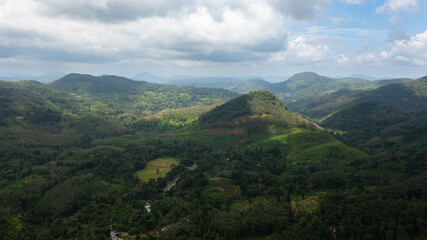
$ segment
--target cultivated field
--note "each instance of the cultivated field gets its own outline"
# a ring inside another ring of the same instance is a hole
[[[178,165],[178,161],[174,158],[160,158],[150,161],[146,164],[146,168],[138,171],[135,174],[139,179],[145,182],[148,182],[150,178],[152,178],[156,180],[160,177],[164,177],[171,169],[173,164],[174,165]]]

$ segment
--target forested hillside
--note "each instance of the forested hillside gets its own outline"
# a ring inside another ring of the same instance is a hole
[[[89,97],[126,110],[130,110],[156,112],[169,108],[177,108],[188,107],[196,105],[217,103],[222,102],[236,96],[238,94],[222,89],[213,89],[186,87],[181,87],[170,85],[165,85],[150,83],[142,81],[135,81],[121,77],[108,75],[96,77],[90,75],[78,74],[70,74],[51,83],[51,86],[55,88],[71,94],[75,94],[84,97]]]
[[[367,102],[336,112],[321,122],[323,128],[290,111],[283,102],[270,91],[254,91],[240,96],[224,90],[201,89],[152,84],[111,76],[97,77],[71,74],[49,85],[32,82],[0,82],[0,235],[2,239],[107,239],[116,234],[123,239],[420,239],[426,238],[426,171],[425,160],[427,156],[426,111],[408,112],[390,104]],[[420,99],[423,94],[423,81],[409,84]]]
[[[395,83],[386,85],[370,91],[359,91],[344,90],[338,91],[330,95],[307,101],[299,104],[299,112],[306,115],[320,119],[338,110],[353,106],[360,103],[367,102],[373,102],[393,105],[406,112],[416,112],[427,108],[427,84],[426,77],[404,83]],[[394,82],[393,80],[389,80],[390,82]]]
[[[265,121],[272,125],[283,126],[281,127],[289,128],[301,125],[308,124],[308,122],[297,116],[290,113],[275,95],[267,91],[254,91],[236,98],[222,105],[215,108],[211,111],[201,116],[201,121],[206,124],[211,125],[225,125],[229,123],[234,123],[239,122],[246,123],[252,121]]]
[[[267,90],[272,92],[288,107],[292,110],[316,119],[320,119],[335,111],[352,104],[353,100],[360,98],[364,93],[367,97],[371,91],[378,88],[392,84],[401,84],[410,82],[412,79],[406,78],[388,79],[372,81],[356,78],[333,78],[322,76],[312,72],[302,72],[294,75],[285,81],[276,83],[270,83],[262,80],[252,79],[246,80],[234,87],[229,89],[241,93],[247,93],[256,90]],[[378,94],[373,92],[372,96]],[[369,98],[363,101],[370,101]],[[384,90],[387,92],[390,90]]]

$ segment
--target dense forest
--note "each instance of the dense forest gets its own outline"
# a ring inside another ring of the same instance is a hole
[[[308,96],[306,106],[314,106],[312,100],[321,97],[324,104],[350,93],[358,98],[317,115],[304,116],[306,111],[293,112],[286,99],[293,99],[297,96],[276,95],[266,90],[240,95],[224,89],[191,88],[138,82],[115,76],[94,77],[89,75],[71,74],[48,85],[32,81],[12,82],[0,81],[0,238],[5,239],[111,239],[112,234],[124,239],[243,239],[247,240],[272,239],[427,239],[427,168],[427,136],[426,77],[412,81],[403,80],[391,85],[384,83],[367,83],[361,80],[341,79],[340,83],[350,82],[353,89],[341,89],[337,79],[329,79],[308,73],[294,76],[283,88],[293,88],[299,97],[316,88],[312,81],[322,81],[325,95]],[[145,181],[138,177],[137,171],[154,167],[154,178]],[[175,159],[179,164],[153,165],[152,161],[166,158]],[[168,172],[160,177],[160,169]],[[398,98],[411,99],[407,103]],[[301,103],[302,97],[293,103]]]

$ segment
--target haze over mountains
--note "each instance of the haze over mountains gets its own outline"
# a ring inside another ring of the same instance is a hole
[[[47,73],[40,75],[19,75],[11,73],[3,73],[1,74],[0,75],[0,80],[9,81],[14,81],[29,80],[33,80],[38,81],[44,83],[48,83],[60,78],[66,74],[62,73]]]
[[[286,75],[281,76],[279,75],[251,75],[229,76],[201,76],[183,75],[165,76],[161,76],[147,72],[141,72],[127,78],[139,81],[145,81],[153,83],[168,84],[180,85],[184,86],[215,87],[213,83],[218,82],[218,87],[221,87],[220,83],[230,81],[235,83],[228,85],[234,85],[238,82],[254,79],[261,80],[273,83],[285,81],[291,77]],[[25,74],[18,74],[10,72],[0,73],[0,80],[10,81],[31,80],[35,80],[44,83],[49,83],[66,75],[66,73],[52,72],[37,75]],[[369,80],[371,81],[387,79],[392,79],[392,77],[376,77],[360,74],[353,74],[348,77],[338,76],[330,78],[355,78]],[[409,78],[416,79],[413,76]]]

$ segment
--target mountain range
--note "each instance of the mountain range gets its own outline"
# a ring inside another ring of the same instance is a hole
[[[32,81],[0,81],[0,239],[107,239],[116,234],[124,239],[254,239],[425,239],[426,186],[427,130],[427,78],[377,81],[349,78],[327,78],[314,73],[300,73],[283,82],[273,83],[255,79],[240,82],[240,93],[220,88],[200,88],[150,83],[111,75],[95,76],[84,74],[69,74],[49,84]]]

